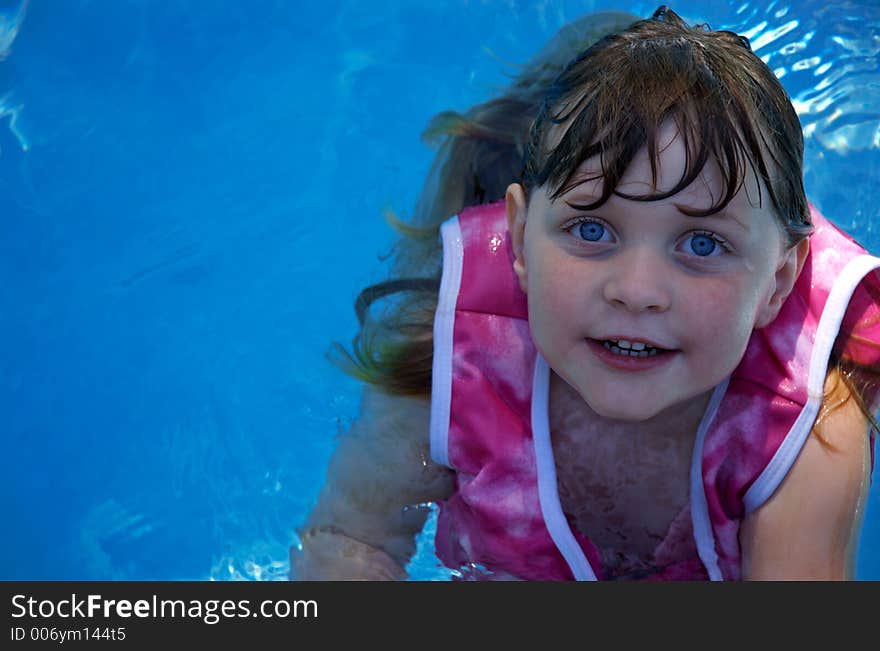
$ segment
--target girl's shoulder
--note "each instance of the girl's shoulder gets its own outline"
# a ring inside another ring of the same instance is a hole
[[[356,499],[355,495],[363,490],[365,475],[369,477],[370,489],[374,498],[397,504],[417,504],[443,499],[451,490],[450,471],[434,463],[430,457],[430,397],[396,395],[365,385],[359,414],[349,429],[338,441],[329,469],[330,480],[341,492],[349,494],[349,499]]]
[[[853,576],[856,551],[870,478],[871,462],[869,422],[852,391],[835,367],[826,375],[825,396],[820,414],[796,461],[772,497],[763,505],[744,519],[740,534],[743,553],[743,576],[752,579],[845,579]]]
[[[375,454],[383,456],[407,453],[420,457],[428,454],[431,403],[428,396],[397,395],[366,385],[363,391],[360,411],[349,432],[348,437],[357,439],[374,450]]]

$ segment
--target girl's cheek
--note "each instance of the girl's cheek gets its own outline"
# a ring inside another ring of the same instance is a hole
[[[533,302],[537,305],[557,306],[563,303],[567,300],[571,300],[571,296],[575,293],[574,288],[566,286],[562,279],[551,273],[541,273],[543,270],[538,269],[536,273],[529,275],[528,292],[530,306]]]

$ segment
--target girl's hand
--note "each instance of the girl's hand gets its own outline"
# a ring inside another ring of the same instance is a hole
[[[406,578],[406,571],[385,552],[330,528],[308,530],[301,536],[302,548],[292,547],[290,551],[291,569],[291,578],[299,581],[392,580],[402,580]]]

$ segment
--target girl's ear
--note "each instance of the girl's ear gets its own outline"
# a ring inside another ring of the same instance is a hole
[[[775,274],[776,288],[768,301],[761,310],[756,321],[755,328],[762,328],[770,324],[775,319],[792,290],[800,274],[809,251],[809,238],[806,237],[786,252]]]
[[[508,186],[505,195],[505,204],[507,220],[514,258],[513,268],[519,280],[520,286],[523,292],[527,292],[527,274],[524,253],[524,236],[526,220],[526,202],[524,189],[519,183],[513,183]]]

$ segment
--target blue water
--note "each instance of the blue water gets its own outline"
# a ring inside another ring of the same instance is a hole
[[[385,206],[408,214],[433,153],[418,140],[427,118],[444,108],[463,109],[489,96],[564,23],[590,10],[619,7],[647,16],[658,3],[545,0],[331,2],[103,0],[0,0],[0,292],[0,554],[5,560],[0,579],[278,579],[287,573],[287,549],[319,490],[329,453],[358,408],[357,384],[335,371],[322,355],[332,340],[348,342],[356,329],[351,303],[361,286],[381,278],[392,235],[380,218]],[[737,3],[687,0],[671,6],[688,19],[746,33],[794,97],[807,133],[806,189],[823,212],[880,254],[880,73],[880,10],[875,0]],[[880,579],[880,485],[876,482],[870,496],[857,573],[860,579]],[[432,555],[430,521],[411,567],[413,578],[447,578]]]

